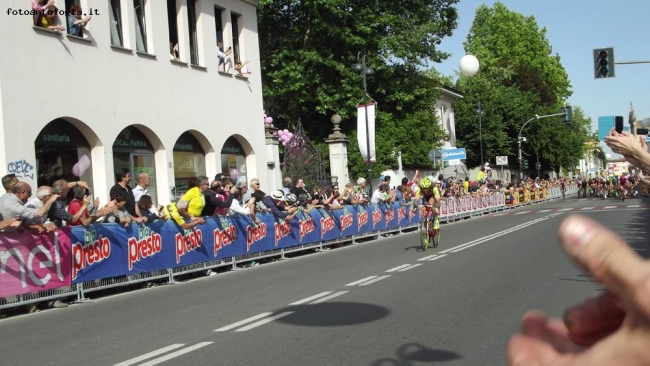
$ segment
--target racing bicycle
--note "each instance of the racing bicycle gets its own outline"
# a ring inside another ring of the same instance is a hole
[[[433,210],[431,205],[422,206],[426,208],[425,213],[421,219],[420,226],[421,249],[425,252],[428,248],[430,243],[432,243],[434,248],[438,247],[440,240],[440,236],[439,219],[437,214]],[[435,229],[433,228],[438,227]]]

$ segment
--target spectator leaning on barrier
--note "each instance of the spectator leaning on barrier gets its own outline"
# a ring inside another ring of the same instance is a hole
[[[139,207],[142,214],[146,219],[146,223],[151,223],[156,220],[165,218],[164,214],[160,213],[162,211],[162,207],[158,207],[158,210],[154,212],[154,211],[150,210],[153,208],[153,202],[151,196],[147,194],[141,196],[138,202]]]
[[[205,199],[204,192],[209,188],[209,181],[207,176],[200,176],[196,177],[190,178],[188,185],[190,188],[181,198],[176,204],[176,206],[181,216],[190,220],[199,217],[201,217],[202,211],[205,205]]]
[[[88,225],[96,221],[100,218],[108,214],[117,210],[115,201],[110,201],[103,207],[99,209],[100,201],[99,197],[94,198],[94,204],[92,207],[88,206],[85,212],[78,221],[69,222],[68,225],[72,226],[81,225]],[[83,209],[83,201],[86,194],[91,193],[81,186],[75,186],[73,189],[73,194],[74,198],[68,206],[68,212],[74,216],[78,211]]]
[[[36,219],[46,216],[51,206],[60,197],[54,194],[44,203],[42,207],[38,209],[27,207],[25,204],[32,195],[31,187],[26,182],[16,182],[11,189],[11,193],[0,196],[0,213],[2,221],[1,226],[5,226],[3,231],[12,231],[22,227],[15,222],[19,222],[27,227],[40,231],[51,231],[57,228],[54,224],[42,225],[34,222]],[[31,222],[33,226],[26,226]],[[14,219],[14,222],[9,220]]]
[[[276,190],[269,196],[265,196],[262,201],[267,208],[271,211],[276,220],[281,220],[290,221],[294,218],[298,211],[297,207],[292,207],[286,208],[284,204],[284,193],[280,190]]]
[[[111,196],[111,200],[115,202],[116,210],[107,215],[104,223],[110,223],[123,224],[125,228],[130,226],[131,222],[135,220],[128,212],[126,209],[126,198],[120,193],[115,193]],[[137,219],[141,220],[138,222],[146,222],[147,218],[143,217]]]
[[[387,183],[381,183],[378,187],[373,193],[372,197],[370,201],[372,203],[385,203],[383,202],[389,203],[393,201],[394,199],[394,195],[395,195],[394,191],[390,193],[387,192],[389,187],[388,187]]]
[[[242,206],[240,201],[242,196],[241,192],[242,191],[238,189],[231,195],[232,199],[231,205],[228,211],[228,215],[241,215],[250,216],[255,224],[259,224],[262,222],[256,217],[255,210],[255,197],[251,197],[247,203],[246,202],[247,207]]]
[[[126,202],[124,206],[126,210],[129,214],[135,218],[141,216],[138,208],[135,201],[135,197],[132,189],[128,184],[131,178],[129,170],[125,168],[115,169],[115,177],[116,183],[110,190],[110,196],[113,197],[115,193],[120,193],[124,197]]]
[[[210,216],[219,214],[223,215],[227,214],[227,210],[231,207],[233,200],[233,195],[238,189],[230,182],[225,188],[230,193],[225,201],[221,194],[223,190],[220,182],[214,180],[211,184],[210,188],[204,191],[205,206],[201,212],[201,216]],[[225,209],[226,211],[219,212],[219,208]]]
[[[91,201],[91,197],[85,194],[85,190],[81,187],[83,195],[82,198],[82,205],[74,215],[66,210],[67,203],[66,200],[67,194],[69,190],[67,181],[63,180],[58,180],[53,183],[52,188],[53,193],[59,196],[57,200],[52,205],[48,213],[48,217],[50,221],[57,225],[57,227],[62,227],[66,221],[66,223],[79,222],[80,219],[84,214]]]

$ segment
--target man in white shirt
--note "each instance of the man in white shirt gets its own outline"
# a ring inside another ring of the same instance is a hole
[[[150,179],[148,173],[144,172],[140,172],[137,176],[137,183],[136,187],[132,189],[132,191],[135,201],[137,207],[140,199],[143,195],[149,195],[147,188],[150,184]],[[151,213],[158,214],[156,207],[156,203],[154,202],[149,210]]]

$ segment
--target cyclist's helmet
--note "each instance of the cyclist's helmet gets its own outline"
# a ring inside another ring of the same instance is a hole
[[[432,181],[427,177],[421,179],[419,184],[421,189],[430,189],[432,185]]]

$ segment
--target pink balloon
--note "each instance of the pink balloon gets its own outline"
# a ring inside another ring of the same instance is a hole
[[[290,140],[293,136],[293,133],[289,132],[287,135]]]
[[[265,118],[264,122],[268,124],[271,124],[273,122],[273,118],[271,117],[265,117]]]
[[[232,169],[230,172],[230,176],[232,180],[236,181],[236,180],[238,177],[238,170],[236,169]]]
[[[284,134],[288,134],[290,132],[286,129],[283,130]]]
[[[284,140],[282,143],[283,146],[286,146],[287,144],[286,140],[285,142]]]

